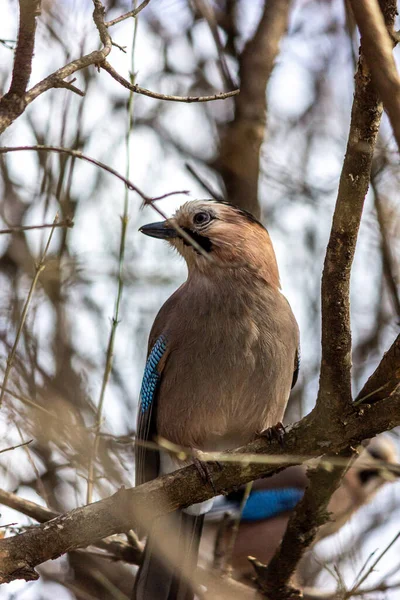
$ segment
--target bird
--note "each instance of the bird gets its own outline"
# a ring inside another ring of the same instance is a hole
[[[264,564],[268,564],[273,556],[284,534],[291,514],[302,497],[308,482],[305,466],[293,466],[272,477],[255,481],[242,513],[236,539],[230,559],[234,577],[239,580],[248,583],[254,575],[254,570],[247,557],[252,556]],[[328,508],[332,519],[319,529],[314,544],[338,531],[360,507],[369,502],[384,484],[398,477],[397,471],[389,472],[383,468],[381,463],[398,464],[398,455],[396,446],[386,434],[372,439],[347,471],[339,487],[332,496]],[[207,568],[213,567],[218,532],[221,532],[221,518],[227,513],[231,522],[239,517],[240,508],[244,493],[244,488],[225,497],[218,496],[206,518],[200,549],[199,564]],[[225,527],[218,551],[223,554],[229,544],[230,529]]]
[[[187,267],[187,279],[161,307],[150,332],[147,359],[141,388],[137,422],[135,454],[136,486],[185,466],[175,455],[148,445],[161,437],[191,451],[190,459],[207,478],[207,466],[196,459],[196,452],[234,449],[253,440],[265,430],[269,431],[282,421],[291,388],[297,380],[299,368],[299,328],[288,301],[282,293],[277,262],[270,237],[264,226],[250,213],[227,202],[208,199],[189,201],[182,205],[170,219],[142,226],[139,231],[146,235],[167,241],[185,260]],[[198,548],[205,514],[213,500],[175,512],[174,518],[160,517],[151,523],[141,565],[136,576],[133,596],[134,600],[191,600],[195,594],[189,578],[197,563]],[[178,534],[178,555],[172,565],[157,549],[157,540],[165,539],[168,528]]]

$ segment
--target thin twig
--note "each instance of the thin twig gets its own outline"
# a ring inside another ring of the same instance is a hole
[[[246,484],[244,493],[240,504],[238,516],[234,520],[231,529],[229,533],[229,539],[226,551],[226,557],[224,569],[224,573],[227,575],[232,575],[233,570],[231,564],[232,559],[235,545],[239,530],[240,523],[242,518],[243,511],[252,489],[253,481]]]
[[[55,226],[53,226],[50,233],[45,249],[41,258],[35,269],[35,275],[32,281],[28,295],[22,313],[21,318],[19,323],[15,340],[7,361],[6,367],[0,393],[0,408],[1,408],[4,397],[7,384],[12,367],[19,341],[25,322],[30,304],[41,272],[45,269],[45,261],[55,228]],[[53,225],[57,224],[58,220],[58,214],[57,212]]]
[[[34,151],[38,152],[43,151],[69,154],[71,156],[75,157],[90,163],[106,171],[119,179],[131,190],[135,192],[147,203],[151,203],[152,199],[138,188],[137,186],[127,179],[113,168],[95,159],[84,154],[80,151],[62,147],[45,145],[35,145],[33,146],[24,146],[4,147],[0,147],[0,154],[21,151]]]
[[[34,472],[36,480],[36,484],[41,494],[47,505],[49,504],[48,500],[48,496],[44,485],[39,472],[29,448],[23,441],[23,435],[20,427],[17,421],[14,419],[14,423],[18,432],[29,462]]]
[[[133,18],[135,17],[149,4],[150,0],[144,0],[138,7],[112,20],[105,23],[105,25],[107,28],[119,23],[129,18]]]
[[[369,576],[375,569],[375,568],[384,556],[400,537],[400,530],[388,545],[377,558],[366,572],[352,589],[347,592],[345,598],[350,598],[360,587]]]
[[[152,449],[163,449],[176,456],[179,460],[186,461],[188,457],[198,457],[204,462],[235,463],[240,464],[244,467],[254,464],[277,465],[283,464],[286,466],[308,463],[308,467],[323,469],[331,472],[333,467],[347,467],[349,464],[349,459],[338,456],[332,456],[324,455],[316,457],[312,455],[298,454],[287,454],[271,455],[266,453],[258,454],[248,452],[244,453],[226,451],[204,452],[183,447],[161,438],[158,438],[158,443],[136,440],[136,444]],[[391,463],[374,459],[374,465],[377,469],[400,476],[400,465],[396,463]],[[360,470],[371,467],[371,459],[358,458],[357,462],[350,465],[349,468]],[[291,428],[287,427],[285,431],[289,432]]]
[[[0,450],[0,454],[3,453],[16,449],[21,447],[26,446],[32,443],[33,439],[30,439],[30,440],[23,442],[22,442],[19,444],[9,447]]]
[[[62,416],[58,416],[30,399],[15,392],[8,388],[5,388],[5,393],[13,397],[18,400],[24,404],[30,406],[43,412],[54,419],[62,420]]]
[[[57,223],[51,223],[39,225],[23,226],[13,226],[9,228],[5,229],[0,229],[0,234],[12,234],[32,230],[37,230],[49,228],[71,228],[75,225],[72,219],[67,217],[66,219]]]
[[[159,207],[155,205],[155,202],[170,196],[178,194],[187,194],[187,190],[172,192],[156,197],[150,197],[143,192],[132,182],[111,167],[76,150],[55,146],[37,145],[34,146],[0,147],[0,154],[18,151],[50,151],[60,153],[65,153],[90,163],[106,171],[119,179],[131,190],[137,193],[143,200],[145,205],[149,205],[161,216],[165,219],[167,219],[166,215]],[[171,226],[175,228],[179,235],[183,238],[208,260],[213,261],[212,257],[185,231],[173,220],[171,220]],[[216,260],[214,264],[218,264]]]
[[[209,102],[219,100],[223,100],[235,96],[241,92],[238,88],[232,91],[205,96],[185,96],[167,95],[155,92],[141,87],[136,84],[131,84],[114,69],[106,59],[99,66],[106,71],[120,84],[132,92],[137,93],[156,99],[167,101],[187,103],[196,103]]]
[[[224,52],[224,48],[219,34],[217,21],[214,9],[207,0],[195,0],[195,4],[198,10],[206,21],[209,27],[217,49],[219,59],[219,63],[222,79],[229,88],[233,89],[235,85],[231,76],[226,60]]]
[[[56,80],[54,84],[54,88],[64,88],[82,97],[85,97],[85,92],[84,92],[72,84],[75,80],[76,82],[76,78],[75,78],[69,82],[63,81],[62,79]]]
[[[94,438],[92,450],[89,459],[88,476],[87,495],[87,504],[91,503],[94,484],[94,466],[98,452],[103,411],[106,390],[112,368],[116,333],[119,321],[120,309],[124,283],[123,274],[127,229],[129,218],[129,198],[128,189],[126,186],[124,195],[123,214],[121,217],[121,231],[119,251],[117,286],[114,313],[112,318],[109,338],[107,346],[106,361],[100,393],[96,415],[96,420]],[[128,109],[128,123],[126,137],[126,159],[127,163],[126,172],[126,180],[129,180],[130,174],[130,139],[133,126],[134,95],[132,91],[129,96]],[[131,58],[131,84],[134,85],[135,75],[134,57],[137,35],[138,19],[135,18],[133,32]]]
[[[204,181],[204,179],[200,176],[192,165],[188,163],[185,163],[185,167],[194,178],[207,192],[211,197],[217,200],[222,202],[225,200],[224,196],[220,193],[214,190],[208,182]]]

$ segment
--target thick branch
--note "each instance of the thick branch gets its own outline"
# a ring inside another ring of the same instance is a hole
[[[26,91],[31,73],[33,55],[35,38],[36,22],[36,17],[40,12],[40,1],[36,0],[19,0],[20,14],[19,28],[17,46],[15,52],[14,64],[10,88],[8,93],[14,95],[21,97]]]
[[[344,472],[343,467],[336,467],[333,472],[323,469],[319,469],[313,473],[307,472],[310,482],[303,497],[296,510],[291,516],[283,539],[270,563],[266,566],[255,563],[254,565],[260,586],[268,596],[277,597],[281,600],[288,600],[296,596],[297,591],[287,587],[287,583],[294,574],[297,566],[304,553],[315,541],[319,528],[329,520],[330,516],[327,509],[331,496],[340,485]],[[343,453],[343,458],[351,456],[351,452],[347,450]]]
[[[252,39],[248,42],[239,59],[240,94],[235,101],[235,115],[233,120],[221,134],[220,152],[216,166],[223,177],[229,201],[250,211],[257,217],[261,213],[258,201],[258,188],[260,149],[264,139],[266,122],[266,87],[272,72],[281,39],[287,28],[290,0],[267,0],[257,30]]]
[[[56,517],[59,513],[20,497],[10,492],[0,489],[0,504],[2,504],[18,511],[42,523],[47,521]]]
[[[61,514],[19,496],[13,493],[0,489],[0,503],[21,513],[41,523],[45,523],[59,516]],[[100,550],[105,551],[111,556],[113,560],[121,560],[130,564],[139,564],[141,558],[142,550],[140,541],[133,545],[128,543],[124,540],[114,536],[111,538],[106,538],[94,545]]]
[[[316,403],[324,402],[326,410],[334,417],[351,402],[351,340],[349,292],[350,284],[350,275],[365,197],[369,186],[373,153],[382,113],[382,107],[371,79],[370,73],[365,63],[363,42],[355,80],[355,90],[347,148],[339,184],[339,189],[325,261],[322,282],[322,354],[320,384],[320,395]],[[393,20],[396,8],[395,0],[390,0],[386,2],[387,22],[389,28],[393,27]]]
[[[325,258],[321,289],[322,311],[322,354],[319,389],[316,408],[317,414],[324,414],[327,423],[334,424],[345,433],[349,416],[353,414],[351,381],[350,275],[365,198],[369,184],[373,155],[382,113],[382,107],[364,60],[364,45],[362,41],[357,73],[347,148],[341,174],[338,193],[329,241]],[[292,598],[295,592],[287,586],[303,553],[314,540],[317,529],[324,521],[324,513],[332,494],[338,486],[345,471],[344,467],[336,469],[333,476],[322,471],[317,472],[297,510],[292,516],[280,547],[265,571],[258,570],[259,580],[264,589],[280,590],[280,598]],[[396,0],[387,0],[385,13],[387,26],[392,28],[396,7]],[[380,364],[380,373],[386,368]]]
[[[122,489],[110,498],[79,508],[19,535],[0,541],[0,582],[8,582],[18,578],[33,579],[37,578],[34,567],[50,559],[55,558],[66,552],[93,544],[110,535],[127,531],[138,521],[142,522],[185,506],[211,498],[216,493],[200,481],[197,469],[192,465],[176,472],[156,479],[139,487],[127,490]],[[322,452],[332,454],[341,452],[351,446],[400,424],[400,393],[372,405],[363,406],[362,412],[353,411],[340,429],[334,422],[327,421],[322,413],[313,412],[288,431],[285,444],[288,455],[320,456]],[[272,465],[257,463],[229,463],[220,471],[217,465],[209,464],[217,493],[226,492],[266,474],[270,474],[287,465],[287,461],[278,459]],[[258,439],[239,451],[260,455],[264,453],[277,457],[283,453],[279,443],[270,443],[264,439]]]
[[[36,18],[40,11],[40,0],[19,0],[19,6],[20,12],[18,38],[15,54],[12,78],[9,90],[0,100],[0,133],[3,118],[9,119],[10,123],[23,113],[26,107],[26,101],[25,94],[30,78],[32,67],[32,61],[34,49],[36,25]]]
[[[388,24],[388,15],[390,20],[389,27],[389,32],[385,23],[385,19],[377,0],[350,0],[353,13],[361,34],[361,41],[365,58],[371,71],[374,83],[381,98],[390,120],[397,143],[400,149],[400,81],[393,55],[393,41],[389,33],[393,32],[393,25],[396,14],[396,6],[392,3],[385,3],[384,8],[386,15],[386,24]]]

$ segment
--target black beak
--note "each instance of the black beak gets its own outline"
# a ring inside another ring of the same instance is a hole
[[[177,231],[173,228],[169,226],[167,221],[163,221],[145,225],[140,228],[139,231],[148,236],[161,239],[171,239],[177,237],[178,235]]]

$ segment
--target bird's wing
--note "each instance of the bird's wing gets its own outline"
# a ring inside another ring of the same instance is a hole
[[[304,494],[304,490],[300,488],[291,487],[289,488],[265,489],[252,491],[246,503],[241,516],[241,521],[245,522],[266,520],[287,512],[293,510]],[[222,497],[216,499],[210,512],[206,517],[207,522],[212,521],[220,520],[224,514],[228,513],[233,518],[239,517],[240,508],[240,501]]]
[[[149,338],[147,360],[143,376],[138,409],[136,434],[135,455],[136,486],[156,478],[159,474],[159,466],[160,458],[158,450],[150,448],[146,443],[152,443],[157,433],[156,427],[158,398],[161,380],[168,357],[172,351],[174,339],[169,327],[170,314],[176,309],[176,303],[185,288],[183,284],[162,306],[153,324]]]
[[[136,436],[135,455],[136,485],[139,485],[157,477],[159,470],[159,453],[157,449],[150,448],[145,444],[153,442],[156,434],[157,396],[162,373],[168,353],[167,346],[167,337],[163,334],[161,334],[153,341],[154,336],[150,336],[150,347],[142,381],[138,410]]]
[[[252,521],[263,520],[271,518],[288,511],[292,511],[301,499],[304,493],[304,489],[294,488],[280,488],[282,489],[257,490],[252,493],[247,501],[242,514],[242,521]]]

